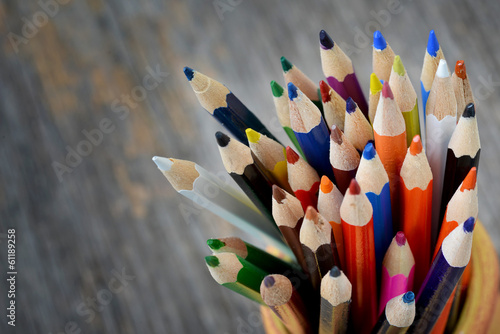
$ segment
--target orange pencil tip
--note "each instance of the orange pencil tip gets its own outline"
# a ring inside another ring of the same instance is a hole
[[[323,80],[321,80],[319,84],[323,104],[324,103],[328,102],[331,100],[330,93],[330,86]]]
[[[471,190],[475,188],[476,186],[477,175],[477,171],[476,167],[472,167],[462,183],[460,190],[462,192],[466,190]]]
[[[455,73],[458,77],[462,79],[466,79],[467,77],[466,71],[465,62],[464,60],[458,60],[456,63],[455,69]]]
[[[300,158],[298,154],[289,146],[287,146],[286,150],[286,154],[287,162],[291,164],[295,164],[299,159]]]
[[[421,153],[423,148],[421,140],[420,135],[415,135],[410,145],[409,152],[410,150],[410,154],[414,156]]]
[[[326,194],[331,192],[333,188],[333,182],[325,175],[323,175],[321,179],[321,183],[320,186],[321,192]]]
[[[356,180],[356,179],[353,178],[350,183],[349,187],[349,191],[351,195],[359,195],[361,191],[359,184]]]

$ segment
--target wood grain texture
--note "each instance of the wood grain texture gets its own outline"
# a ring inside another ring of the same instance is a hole
[[[475,97],[482,145],[479,175],[480,217],[500,251],[499,203],[500,129],[500,71],[499,2],[489,1],[480,5],[471,0],[431,3],[403,0],[396,7],[397,13],[385,15],[382,28],[372,14],[389,8],[396,1],[233,1],[219,0],[233,7],[219,16],[212,1],[67,1],[23,44],[19,44],[17,52],[9,39],[9,32],[21,36],[25,18],[30,21],[42,9],[36,1],[2,1],[0,5],[0,115],[0,268],[6,268],[6,229],[17,227],[17,333],[61,333],[79,328],[84,333],[261,333],[258,306],[214,283],[202,260],[210,252],[204,243],[207,238],[242,234],[207,212],[202,212],[176,193],[150,160],[154,154],[195,161],[212,172],[223,171],[213,134],[222,127],[201,108],[181,70],[186,64],[226,84],[282,142],[290,144],[275,115],[269,81],[282,79],[280,57],[284,55],[317,83],[322,78],[317,33],[325,28],[335,40],[354,46],[357,35],[358,49],[351,57],[366,96],[371,70],[371,31],[363,41],[358,30],[380,28],[396,54],[401,55],[413,84],[417,87],[429,30],[434,28],[450,65],[464,58]],[[106,117],[113,128],[70,173],[64,174],[60,183],[51,163],[64,162],[67,146],[75,149],[85,137],[82,131],[96,129]],[[132,101],[124,110],[126,95],[141,93],[148,67],[170,73],[157,87],[146,91],[143,101]],[[113,269],[135,276],[122,290],[107,294],[114,277]],[[1,289],[0,309],[6,310],[5,289]],[[0,333],[7,327],[2,311]]]

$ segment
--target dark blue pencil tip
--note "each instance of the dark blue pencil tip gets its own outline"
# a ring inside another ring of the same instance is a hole
[[[293,101],[298,95],[297,88],[291,81],[289,84],[288,82],[288,91],[289,99]]]
[[[381,32],[377,30],[377,31],[374,32],[373,39],[373,45],[375,49],[379,50],[383,50],[387,47],[387,43]]]
[[[469,103],[465,108],[463,113],[462,116],[466,118],[475,117],[475,108],[473,103]]]
[[[437,55],[438,49],[439,51],[440,46],[436,36],[434,30],[431,30],[429,34],[429,37],[427,47],[427,51],[432,57],[436,57]]]
[[[265,286],[265,287],[270,288],[274,286],[275,282],[275,281],[274,277],[270,276],[266,276],[263,281],[263,282]]]
[[[411,291],[407,291],[403,296],[403,302],[408,304],[414,302],[415,298],[415,296],[413,292]]]
[[[227,146],[230,141],[230,137],[223,133],[219,131],[218,130],[215,135],[217,143],[220,147],[224,147]]]
[[[351,97],[347,97],[349,98],[346,101],[346,111],[350,114],[356,111],[357,105]]]
[[[336,278],[334,277],[339,277],[341,274],[340,270],[337,266],[333,266],[333,267],[330,271],[330,276]]]
[[[474,230],[475,222],[474,218],[472,217],[470,217],[464,222],[463,227],[463,228],[466,233],[470,233]]]
[[[327,34],[325,30],[321,30],[319,35],[320,41],[321,46],[325,49],[331,49],[334,47],[334,43],[331,37]]]
[[[194,70],[189,67],[184,67],[183,71],[186,76],[189,82],[190,81],[193,79],[194,74]]]
[[[376,151],[372,142],[368,142],[365,147],[362,154],[363,154],[363,158],[367,160],[370,160],[374,158],[376,154]]]

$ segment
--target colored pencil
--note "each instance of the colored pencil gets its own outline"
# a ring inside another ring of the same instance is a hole
[[[421,84],[421,91],[423,106],[423,119],[425,120],[427,102],[434,79],[440,60],[444,58],[443,52],[440,46],[436,36],[434,30],[431,30],[429,34],[428,43],[426,48],[420,80]]]
[[[239,190],[234,188],[200,166],[190,161],[175,159],[171,159],[160,157],[154,157],[153,160],[157,166],[178,193],[188,198],[198,205],[208,210],[242,230],[258,238],[263,238],[267,243],[275,245],[283,252],[287,254],[291,254],[290,250],[282,242],[279,234],[271,224],[272,222],[260,213],[256,206]],[[182,212],[186,219],[198,213],[198,209],[192,208],[185,208]]]
[[[300,296],[293,287],[289,279],[283,275],[273,274],[265,277],[262,281],[260,287],[260,293],[263,301],[278,317],[280,319],[291,334],[305,334],[310,333],[310,322],[307,317],[307,312],[304,304]]]
[[[432,206],[432,195],[433,181],[432,172],[423,149],[419,134],[416,135],[411,144],[401,169],[401,179],[400,184],[401,188],[399,205],[401,210],[401,226],[413,250],[415,259],[415,280],[414,285],[415,291],[419,289],[430,267],[431,253],[431,228]]]
[[[356,174],[356,178],[361,188],[371,203],[373,210],[373,219],[376,261],[377,276],[380,277],[383,258],[391,242],[393,235],[393,230],[389,179],[380,159],[374,147],[373,143],[368,143],[365,148]]]
[[[457,103],[457,121],[459,120],[466,107],[470,103],[474,104],[474,100],[469,80],[467,75],[466,68],[464,60],[458,60],[456,63],[454,72],[452,74],[451,79],[454,90]]]
[[[203,74],[188,67],[184,67],[184,73],[203,108],[206,110],[224,126],[236,138],[244,144],[248,145],[247,139],[245,133],[246,128],[252,128],[261,133],[279,142],[272,134],[250,110],[226,87],[221,83]]]
[[[237,237],[226,237],[224,238],[208,239],[207,242],[208,247],[216,254],[223,253],[233,253],[263,270],[267,273],[277,273],[285,275],[299,269],[296,266],[272,255],[265,251],[253,245],[248,243]]]
[[[264,330],[266,334],[289,334],[289,333],[282,321],[278,318],[276,314],[267,306],[260,305],[260,313]]]
[[[423,333],[427,333],[431,331],[435,324],[453,290],[454,290],[464,270],[470,259],[472,243],[472,237],[475,220],[471,217],[463,224],[455,228],[445,239],[437,255],[417,296],[416,314],[414,322],[410,329],[410,332]]]
[[[352,97],[359,106],[366,118],[368,111],[368,106],[360,85],[357,78],[350,58],[340,49],[339,45],[335,43],[325,30],[321,30],[319,35],[320,41],[320,53],[323,72],[329,85],[345,100],[349,97]]]
[[[400,189],[399,182],[399,172],[407,152],[406,139],[405,122],[399,107],[395,101],[393,94],[388,82],[384,82],[381,96],[373,124],[375,143],[376,149],[382,163],[388,175],[391,195],[391,203],[397,203]],[[400,230],[399,225],[399,205],[391,205],[392,212],[393,224],[395,230]]]
[[[319,109],[313,104],[309,98],[296,87],[293,83],[289,83],[288,86],[291,125],[297,139],[306,157],[308,162],[319,174],[334,177],[328,159],[329,142],[328,137],[329,133],[328,129]]]
[[[274,80],[270,83],[273,96],[273,100],[278,118],[279,121],[283,129],[301,156],[304,157],[304,155],[300,146],[291,127],[289,105],[289,99],[287,95],[288,94],[284,94],[284,89]]]
[[[445,170],[441,204],[440,221],[442,221],[447,204],[466,176],[472,167],[478,167],[481,149],[478,127],[475,112],[474,104],[468,104],[453,133],[448,146]]]
[[[472,217],[477,220],[478,214],[478,200],[477,177],[477,168],[473,166],[467,175],[448,203],[438,239],[434,251],[433,259],[435,258],[444,239],[448,236],[451,231],[464,222],[467,218]]]
[[[307,208],[303,222],[300,231],[300,240],[313,287],[315,290],[319,290],[322,277],[335,265],[340,265],[338,253],[335,247],[335,241],[332,229],[328,221],[317,212],[312,206]]]
[[[391,73],[391,69],[394,60],[395,54],[390,46],[386,41],[381,32],[377,30],[373,34],[373,50],[372,55],[373,71],[380,80],[385,81],[389,81]]]
[[[257,165],[253,155],[249,147],[242,143],[233,139],[221,132],[217,132],[215,136],[219,149],[223,164],[227,172],[261,212],[265,216],[272,220],[272,203],[271,199],[272,193],[271,182],[262,172]]]
[[[300,201],[304,211],[310,206],[317,207],[317,195],[320,183],[320,179],[315,169],[313,168],[294,151],[289,146],[286,149],[288,176],[289,183],[295,195]]]
[[[287,85],[291,82],[299,88],[320,110],[322,110],[321,95],[319,89],[314,82],[299,69],[287,59],[285,57],[281,57],[281,62],[285,83]]]
[[[351,319],[353,319],[353,327],[356,332],[369,332],[377,320],[377,293],[375,293],[377,284],[375,261],[375,251],[373,231],[373,210],[367,197],[362,193],[357,181],[353,179],[341,205],[340,212],[343,230],[345,255],[346,257],[346,275],[352,283],[352,294]]]
[[[406,333],[413,322],[415,317],[415,296],[412,291],[408,291],[391,299],[387,304],[385,311],[381,315],[377,323],[371,333],[383,334],[388,333],[395,333],[402,334]]]
[[[250,128],[247,128],[246,133],[250,148],[256,159],[259,163],[259,166],[273,182],[288,191],[292,191],[288,183],[288,177],[286,157],[285,148],[281,144],[266,136]]]
[[[342,227],[340,215],[340,208],[343,198],[343,196],[333,182],[326,176],[322,176],[318,198],[318,211],[330,224],[332,228],[335,240],[336,247],[339,255],[340,264],[340,268],[345,268],[344,242],[343,241]]]
[[[206,264],[212,276],[216,282],[254,301],[264,305],[265,304],[260,295],[260,285],[266,274],[263,270],[245,260],[233,253],[221,253],[214,255],[206,256],[205,259]]]
[[[426,116],[426,152],[433,175],[433,192],[432,235],[431,244],[435,245],[436,240],[441,224],[439,217],[440,212],[447,150],[449,142],[456,125],[457,105],[447,66],[446,61],[442,59],[440,61],[427,103]]]
[[[382,267],[381,284],[380,297],[379,314],[382,314],[388,301],[395,297],[413,289],[413,283],[415,268],[415,260],[410,246],[405,236],[404,232],[398,231],[391,243],[384,258]]]
[[[334,125],[338,126],[343,132],[344,126],[346,104],[345,100],[323,80],[319,84],[322,98],[324,118],[327,124],[328,128],[330,128]]]
[[[273,184],[272,210],[273,216],[278,227],[286,242],[290,248],[302,269],[308,274],[307,267],[299,237],[300,233],[300,229],[302,225],[304,214],[300,201],[298,199],[277,186]]]
[[[370,76],[370,81],[369,104],[369,110],[368,114],[369,118],[371,124],[373,124],[380,97],[382,90],[383,86],[381,82],[377,76],[373,72]]]
[[[394,95],[394,98],[398,105],[402,113],[405,120],[406,130],[407,146],[409,147],[415,135],[420,135],[420,126],[417,95],[405,69],[399,55],[394,58],[394,64],[393,64],[389,83]]]
[[[346,333],[348,325],[349,311],[351,302],[352,290],[352,286],[350,282],[343,272],[335,265],[323,278],[321,282],[321,304],[319,330],[319,334]]]
[[[330,152],[329,154],[331,167],[332,167],[338,189],[343,194],[345,193],[351,181],[355,176],[359,164],[360,158],[358,153],[354,147],[346,138],[342,132],[334,125],[330,135]]]
[[[368,141],[373,141],[373,131],[371,126],[368,120],[361,112],[357,105],[352,98],[349,97],[346,101],[346,111],[344,127],[344,134],[348,141],[361,153]]]

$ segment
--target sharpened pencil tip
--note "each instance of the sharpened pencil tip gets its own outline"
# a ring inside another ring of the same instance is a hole
[[[169,171],[172,165],[173,165],[173,161],[170,159],[162,157],[156,156],[155,155],[152,159],[160,170],[165,171]]]
[[[220,147],[226,147],[229,143],[231,139],[230,137],[223,133],[219,131],[215,133],[215,135],[217,143]]]
[[[282,68],[285,73],[289,71],[293,66],[292,63],[283,56],[282,55],[281,60],[280,58],[281,62]]]
[[[350,97],[348,97],[346,101],[346,110],[348,114],[355,112],[357,105],[355,101]]]
[[[388,82],[386,80],[383,84],[382,93],[382,97],[387,98],[394,99],[393,93],[390,87]]]
[[[434,30],[431,30],[429,34],[429,37],[427,47],[427,51],[432,57],[436,57],[437,55],[437,53],[440,48],[440,46],[436,36]]]
[[[471,190],[475,188],[476,187],[477,177],[477,169],[476,167],[472,167],[468,174],[466,176],[462,183],[461,188],[460,186],[460,191],[463,192],[466,190]]]
[[[274,286],[275,282],[275,280],[273,276],[269,275],[265,277],[263,281],[265,287],[270,288]]]
[[[393,69],[395,73],[396,73],[400,76],[404,76],[405,72],[405,68],[404,68],[403,64],[399,55],[396,55],[394,59],[393,65]]]
[[[212,256],[206,256],[205,259],[206,264],[211,267],[217,267],[219,264],[220,263],[218,258],[216,256],[210,255]]]
[[[324,174],[321,178],[320,188],[321,192],[326,194],[330,193],[333,189],[333,182],[325,175]]]
[[[372,142],[368,142],[365,147],[363,151],[362,155],[365,160],[370,160],[374,158],[376,154],[376,151],[374,146]]]
[[[283,87],[276,82],[274,80],[270,83],[273,96],[279,98],[277,97],[281,97],[283,95],[283,91],[284,91]]]
[[[362,192],[361,191],[359,184],[356,180],[357,179],[353,178],[350,183],[349,187],[349,191],[351,195],[358,195]]]
[[[463,229],[465,233],[470,233],[474,230],[475,224],[475,219],[473,217],[469,217],[464,223],[463,225]]]
[[[260,140],[261,134],[254,130],[250,128],[247,128],[245,131],[249,142],[252,143],[256,143]]]
[[[441,59],[438,66],[436,73],[436,77],[437,76],[441,78],[449,77],[449,71],[448,69],[446,60],[442,59]]]
[[[387,43],[381,32],[377,30],[377,31],[374,32],[373,37],[373,47],[378,50],[382,51],[383,50],[387,47]]]
[[[423,147],[420,136],[419,134],[415,135],[411,142],[409,150],[410,154],[414,156],[421,153],[423,149]]]
[[[218,250],[225,246],[226,244],[222,241],[218,239],[208,239],[207,242],[208,247],[212,250]]]
[[[334,124],[335,125],[332,125],[330,136],[331,140],[337,144],[340,145],[343,143],[342,134],[341,130]]]
[[[381,82],[375,73],[371,73],[370,78],[370,91],[372,95],[374,95],[378,93],[382,90],[383,86]]]
[[[319,34],[320,42],[322,48],[325,49],[331,49],[334,47],[334,43],[331,37],[327,34],[325,30],[321,30]]]
[[[404,232],[400,231],[399,230],[396,234],[395,239],[398,246],[404,246],[406,243],[406,238]]]
[[[319,84],[323,104],[324,103],[328,102],[331,100],[330,93],[330,86],[323,80],[321,80]]]
[[[309,220],[314,221],[314,222],[318,220],[318,212],[312,206],[308,206],[305,213],[305,219]]]
[[[455,69],[455,73],[458,77],[462,79],[466,79],[467,77],[466,69],[464,60],[458,60],[456,63]]]
[[[341,271],[340,270],[337,266],[333,266],[331,270],[330,271],[330,276],[334,278],[339,277],[341,275]]]
[[[287,162],[291,164],[295,164],[299,159],[300,158],[298,154],[289,146],[287,146],[286,150],[286,154]]]
[[[273,185],[272,187],[273,197],[279,204],[282,204],[282,201],[286,198],[286,194],[285,191],[278,186],[277,185]]]
[[[297,90],[298,90],[296,86],[291,82],[289,82],[287,88],[288,86],[288,92],[289,98],[292,102],[293,100],[293,99],[297,98],[298,94]]]
[[[407,291],[403,296],[403,302],[407,304],[413,303],[415,299],[415,296],[413,292],[411,291]]]
[[[187,67],[184,67],[183,71],[185,75],[189,82],[190,81],[193,79],[194,75],[194,70],[189,67],[185,66]]]
[[[475,108],[474,103],[469,103],[465,108],[463,113],[462,116],[466,118],[475,117]]]

